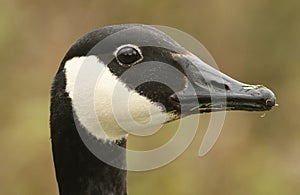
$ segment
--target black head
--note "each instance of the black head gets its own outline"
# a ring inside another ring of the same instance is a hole
[[[171,112],[179,114],[188,115],[203,112],[207,112],[223,110],[235,110],[262,111],[271,109],[275,104],[275,96],[270,90],[260,85],[250,85],[239,82],[211,67],[182,47],[166,34],[150,26],[134,24],[120,25],[101,28],[89,33],[80,39],[69,51],[61,64],[60,71],[62,71],[66,62],[71,59],[77,56],[97,56],[104,66],[107,66],[113,75],[114,75],[130,89],[134,90],[158,105],[163,106],[166,112]]]
[[[138,130],[172,121],[182,117],[198,113],[228,110],[263,111],[269,110],[276,105],[276,98],[272,91],[261,85],[250,85],[239,82],[213,68],[184,48],[166,34],[151,26],[135,24],[112,26],[101,28],[87,34],[77,41],[67,53],[62,62],[54,82],[52,100],[58,101],[57,92],[64,92],[72,104],[72,108],[81,123],[94,135],[98,138],[103,138],[96,126],[98,120],[104,129],[112,132],[106,132],[109,138],[115,139],[124,135],[123,130]],[[135,124],[136,120],[147,125],[141,126]]]

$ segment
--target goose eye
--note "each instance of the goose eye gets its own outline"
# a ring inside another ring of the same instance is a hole
[[[124,66],[130,66],[135,64],[139,62],[143,59],[142,55],[139,49],[132,46],[124,46],[118,50],[116,54],[116,58],[119,64]]]

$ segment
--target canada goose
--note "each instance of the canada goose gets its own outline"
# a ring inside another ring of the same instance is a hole
[[[116,150],[114,144],[125,148],[127,135],[114,117],[115,112],[126,117],[127,109],[121,107],[113,108],[112,98],[122,106],[124,102],[121,95],[113,96],[116,90],[123,90],[130,98],[130,112],[137,120],[149,114],[149,107],[153,116],[151,125],[157,125],[172,121],[193,114],[224,110],[269,111],[276,103],[276,98],[270,90],[260,85],[247,85],[237,81],[211,67],[181,46],[167,35],[155,28],[147,25],[133,24],[125,24],[105,27],[97,29],[83,36],[71,47],[63,59],[53,82],[51,93],[51,114],[50,119],[52,147],[57,180],[60,194],[65,195],[127,194],[126,187],[126,171],[107,164],[98,159],[86,146],[78,130],[77,123],[83,131],[81,132],[93,146],[100,148],[113,160],[118,162],[121,166],[126,167],[126,156],[124,151]],[[92,114],[98,117],[105,134],[99,132]],[[122,121],[125,126],[134,128],[134,125]],[[225,99],[228,104],[223,104]],[[101,78],[97,77],[101,72]],[[162,79],[165,83],[160,83]],[[81,70],[81,76],[78,75]]]

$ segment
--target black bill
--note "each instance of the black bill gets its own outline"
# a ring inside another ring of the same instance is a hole
[[[193,54],[172,54],[174,60],[182,66],[186,74],[189,81],[185,89],[171,96],[170,99],[174,104],[181,108],[181,113],[184,115],[188,115],[196,113],[230,110],[259,111],[265,111],[269,110],[276,105],[276,98],[273,92],[267,88],[261,85],[250,85],[242,83],[224,74],[208,65]]]

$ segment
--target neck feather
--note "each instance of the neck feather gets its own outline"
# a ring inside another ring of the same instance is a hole
[[[100,160],[90,152],[81,139],[75,125],[75,121],[72,110],[71,101],[67,94],[57,87],[52,90],[51,107],[51,114],[50,118],[51,130],[52,148],[57,180],[59,188],[60,195],[72,195],[77,194],[81,195],[110,194],[118,194],[122,195],[127,194],[126,183],[126,170],[122,170],[111,166]],[[111,143],[100,140],[94,139],[92,143],[98,147],[108,148],[109,155],[115,156],[126,168],[126,152],[114,151]],[[116,142],[119,146],[126,147],[126,139],[124,138]],[[88,131],[85,131],[89,137]]]

